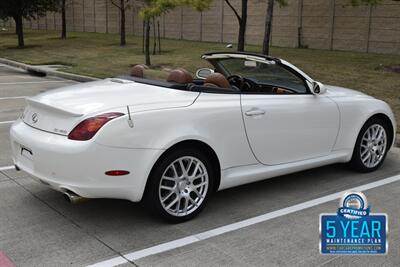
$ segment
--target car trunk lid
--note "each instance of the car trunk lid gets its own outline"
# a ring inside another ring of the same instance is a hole
[[[34,128],[49,132],[63,135],[67,135],[79,122],[88,117],[111,111],[122,111],[126,112],[126,105],[130,107],[132,112],[140,112],[148,110],[183,107],[191,105],[200,93],[182,90],[177,90],[119,79],[106,79],[104,80],[75,85],[49,91],[27,99],[27,104],[23,116],[23,121]]]

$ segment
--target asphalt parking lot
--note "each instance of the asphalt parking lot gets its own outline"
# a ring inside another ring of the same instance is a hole
[[[120,264],[124,266],[334,266],[340,265],[369,266],[400,266],[400,217],[398,208],[400,204],[400,148],[392,148],[382,168],[375,173],[363,174],[353,172],[342,165],[334,165],[276,178],[220,192],[214,195],[206,209],[194,220],[181,224],[167,224],[148,214],[142,205],[120,200],[92,200],[77,205],[67,204],[62,195],[33,180],[28,174],[12,170],[8,132],[12,122],[20,115],[24,105],[24,98],[48,90],[75,83],[71,81],[50,77],[36,77],[0,64],[0,265],[33,266],[114,266]],[[373,212],[387,213],[389,218],[389,250],[386,256],[328,256],[319,254],[319,213],[334,213],[338,206],[338,193],[359,186],[366,195]]]

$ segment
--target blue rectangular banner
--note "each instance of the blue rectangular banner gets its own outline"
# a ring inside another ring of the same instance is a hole
[[[351,219],[335,214],[321,214],[320,219],[320,252],[323,254],[387,254],[387,214],[373,214],[355,219]]]

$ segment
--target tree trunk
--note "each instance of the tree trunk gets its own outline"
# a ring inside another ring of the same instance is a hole
[[[61,39],[65,39],[67,38],[67,34],[66,17],[66,0],[62,0],[61,7],[61,16],[62,24],[61,35]]]
[[[161,44],[160,29],[160,23],[158,19],[157,23],[158,31],[158,40],[159,54],[161,54]]]
[[[121,15],[120,26],[120,46],[125,46],[126,44],[126,38],[125,21],[125,8],[124,4],[125,0],[120,0],[120,11]]]
[[[18,37],[18,47],[22,48],[23,46],[24,48],[24,42],[23,27],[22,16],[20,15],[16,15],[14,18],[15,23],[16,27],[16,33]]]
[[[265,22],[265,29],[263,45],[262,53],[266,55],[269,55],[269,50],[271,37],[272,23],[273,16],[274,0],[268,0],[267,9],[267,14]]]
[[[156,53],[157,40],[156,35],[156,26],[155,19],[153,16],[153,55],[157,54]]]
[[[151,65],[150,56],[150,19],[148,18],[146,19],[145,32],[145,63],[148,67],[149,66]]]
[[[239,31],[238,42],[238,46],[237,50],[240,51],[244,51],[245,45],[245,40],[247,21],[247,0],[242,0],[242,12],[240,20],[238,17],[239,23]]]
[[[142,31],[142,52],[144,55],[145,51],[145,32],[146,24],[146,20],[143,20]]]

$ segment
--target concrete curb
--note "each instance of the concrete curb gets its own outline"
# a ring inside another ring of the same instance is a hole
[[[94,81],[99,80],[98,78],[68,73],[55,70],[50,68],[46,66],[35,66],[3,58],[0,58],[0,63],[25,70],[29,72],[33,72],[40,73],[51,76],[67,79],[82,82]]]

